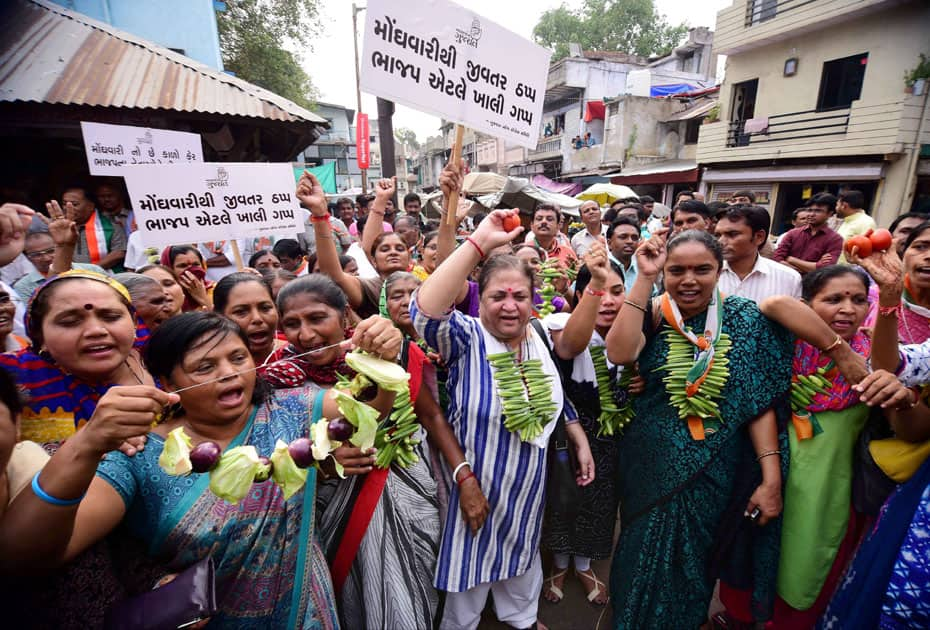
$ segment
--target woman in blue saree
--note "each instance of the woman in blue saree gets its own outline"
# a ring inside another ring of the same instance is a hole
[[[191,313],[172,318],[154,333],[148,348],[148,365],[172,391],[195,387],[173,395],[145,386],[112,388],[100,401],[91,423],[71,437],[34,480],[33,491],[20,493],[0,524],[4,541],[17,541],[9,547],[0,542],[0,554],[7,569],[40,564],[59,566],[123,523],[147,545],[149,555],[165,566],[168,573],[178,573],[210,554],[216,568],[217,614],[211,618],[211,628],[336,628],[338,623],[329,572],[314,530],[315,476],[311,470],[305,488],[286,499],[274,481],[256,482],[244,500],[231,505],[209,492],[209,475],[168,476],[157,463],[166,434],[180,425],[195,443],[212,439],[224,449],[243,444],[254,445],[260,455],[270,456],[277,440],[289,441],[308,433],[308,424],[320,416],[339,416],[335,401],[324,392],[309,398],[303,389],[271,392],[256,378],[245,337],[236,324],[215,313]],[[148,447],[131,458],[112,451],[124,438],[146,432],[165,405],[173,405],[165,420],[149,432]],[[389,408],[393,397],[379,392],[373,406]],[[379,341],[356,338],[367,351],[379,352]]]

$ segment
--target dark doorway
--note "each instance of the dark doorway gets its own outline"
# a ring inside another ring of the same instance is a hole
[[[758,79],[733,84],[730,129],[730,135],[728,139],[728,146],[747,146],[750,141],[749,135],[743,133],[745,121],[754,117],[754,113],[758,86]]]
[[[777,203],[773,215],[773,233],[779,235],[790,227],[790,218],[794,210],[805,205],[810,197],[818,193],[825,192],[836,195],[842,190],[853,189],[861,191],[866,198],[865,211],[870,214],[878,183],[874,182],[856,181],[858,182],[789,182],[780,184]]]

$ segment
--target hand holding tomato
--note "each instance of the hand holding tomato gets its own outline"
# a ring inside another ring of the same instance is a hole
[[[872,255],[873,245],[870,239],[864,235],[856,235],[846,240],[844,246],[845,252],[849,255],[855,254],[862,258]]]
[[[511,232],[521,226],[521,222],[519,216],[516,214],[512,214],[507,216],[503,220],[503,227],[507,232]]]

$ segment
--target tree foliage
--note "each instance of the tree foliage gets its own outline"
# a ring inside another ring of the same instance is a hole
[[[313,38],[319,33],[318,18],[318,0],[228,0],[226,11],[216,14],[224,66],[240,78],[289,99],[306,108],[311,108],[317,93],[311,79],[302,68],[296,55],[282,46],[286,43],[308,49]]]
[[[679,44],[687,31],[686,24],[670,25],[664,15],[658,13],[654,0],[584,0],[581,8],[576,10],[570,9],[564,4],[543,13],[533,32],[535,40],[540,44],[554,50],[553,61],[569,56],[569,43],[579,43],[584,50],[617,51],[644,56],[666,54]]]
[[[405,127],[400,127],[395,129],[394,130],[394,136],[397,141],[408,146],[415,150],[419,150],[420,146],[421,146],[414,131]]]

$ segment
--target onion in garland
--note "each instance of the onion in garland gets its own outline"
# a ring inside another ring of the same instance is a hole
[[[311,440],[305,437],[294,439],[288,446],[288,451],[291,457],[297,466],[301,468],[308,468],[314,464],[315,460],[312,453],[312,448],[313,444]]]
[[[219,462],[222,451],[221,447],[216,442],[206,441],[197,445],[190,453],[190,462],[192,467],[192,471],[196,473],[204,473],[209,471],[215,467]]]

